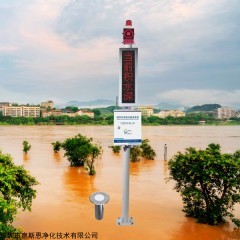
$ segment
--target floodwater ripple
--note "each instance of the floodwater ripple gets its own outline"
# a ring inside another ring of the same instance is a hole
[[[165,183],[168,176],[167,164],[163,160],[165,143],[168,147],[168,159],[178,151],[182,151],[187,147],[191,146],[204,149],[209,143],[220,143],[223,152],[233,152],[240,148],[240,126],[213,127],[203,126],[169,126],[143,127],[143,137],[150,139],[152,147],[157,151],[157,160],[145,160],[135,163],[131,163],[130,170],[130,215],[134,218],[135,224],[130,227],[121,227],[116,225],[116,218],[121,215],[122,193],[122,153],[114,155],[108,147],[113,141],[113,126],[0,126],[0,149],[4,152],[12,155],[16,164],[24,165],[40,183],[37,187],[37,197],[33,202],[32,211],[19,214],[14,224],[23,228],[25,232],[97,232],[99,240],[118,240],[122,239],[153,240],[195,240],[199,239],[210,240],[225,240],[240,239],[239,231],[234,230],[233,223],[228,223],[218,226],[211,226],[196,223],[194,219],[185,217],[182,211],[182,204],[181,197],[173,189],[173,182]],[[96,160],[96,176],[89,176],[83,168],[69,167],[69,163],[62,152],[53,153],[51,142],[62,141],[79,133],[91,137],[96,142],[101,143],[104,151],[102,157]],[[100,221],[95,220],[93,206],[89,199],[89,195],[96,191],[104,191],[110,195],[110,201],[105,207],[104,219]],[[30,152],[26,155],[22,153],[22,140],[28,140],[32,146]],[[239,205],[236,209],[236,216],[240,217]]]

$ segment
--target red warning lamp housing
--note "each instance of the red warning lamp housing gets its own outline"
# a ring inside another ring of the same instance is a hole
[[[134,44],[134,28],[132,26],[132,21],[130,20],[126,20],[126,25],[124,29],[123,30],[123,44]]]

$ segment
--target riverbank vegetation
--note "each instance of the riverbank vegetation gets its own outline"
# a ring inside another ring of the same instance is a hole
[[[0,238],[2,233],[6,233],[10,234],[15,233],[20,233],[20,229],[17,228],[12,225],[18,211],[19,210],[31,210],[32,201],[36,196],[36,190],[34,190],[34,186],[38,184],[37,180],[29,174],[29,172],[25,170],[22,166],[18,166],[14,164],[10,155],[6,155],[0,152]],[[0,239],[6,239],[4,237]]]
[[[113,125],[114,120],[113,113],[109,112],[110,113],[102,115],[98,111],[94,118],[91,118],[87,116],[82,116],[70,117],[66,115],[60,116],[52,116],[44,118],[40,117],[35,118],[29,117],[30,118],[22,117],[10,117],[0,116],[0,125]],[[156,116],[151,116],[146,118],[142,116],[142,124],[145,125],[197,125],[201,124],[208,125],[240,125],[240,118],[234,118],[227,120],[223,120],[217,119],[213,117],[203,113],[190,113],[183,117],[176,117],[176,118],[169,116],[165,118],[161,118]]]
[[[184,153],[179,152],[170,160],[168,164],[170,172],[170,180],[174,180],[176,183],[174,189],[181,194],[183,202],[183,210],[187,216],[196,218],[198,222],[213,225],[224,223],[227,217],[231,218],[234,223],[240,228],[240,220],[235,218],[234,217],[234,206],[236,203],[240,203],[240,150],[232,154],[228,153],[222,155],[220,145],[216,144],[209,144],[205,150],[197,150],[191,147],[186,149]]]

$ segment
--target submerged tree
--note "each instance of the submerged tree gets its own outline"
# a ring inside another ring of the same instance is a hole
[[[60,151],[62,144],[61,146],[61,142],[57,141],[52,143],[54,152],[56,153]]]
[[[5,155],[0,152],[0,235],[2,238],[1,234],[10,233],[18,233],[21,231],[12,225],[13,220],[14,220],[17,213],[18,209],[27,210],[31,210],[32,201],[36,196],[36,190],[33,189],[34,186],[38,184],[35,178],[30,175],[29,172],[24,169],[23,166],[17,166],[14,164],[10,155]],[[0,239],[5,239],[4,235],[3,238]]]
[[[90,159],[88,159],[86,160],[86,164],[88,168],[89,172],[89,175],[95,175],[96,173],[94,166],[95,157],[96,159],[101,153],[101,149],[100,147],[96,145],[92,145],[90,148]]]
[[[141,152],[141,148],[139,146],[135,146],[131,148],[130,151],[130,158],[131,162],[136,162],[140,160]]]
[[[89,175],[93,175],[96,173],[94,167],[94,162],[95,158],[99,156],[101,152],[101,147],[92,143],[93,138],[87,138],[87,137],[80,134],[79,134],[73,138],[69,138],[64,141],[61,145],[62,147],[65,151],[65,155],[68,159],[70,161],[70,165],[73,166],[82,166],[86,165],[89,171]]]
[[[149,143],[150,142],[149,139],[144,139],[141,144],[140,146],[136,146],[132,148],[131,147],[130,153],[130,157],[132,162],[135,162],[140,160],[140,157],[142,157],[149,160],[154,160],[154,159],[156,156],[156,152],[152,148]]]
[[[117,146],[119,145],[115,146],[109,146],[109,148],[112,148],[113,153],[119,153],[121,150],[121,146]]]
[[[135,146],[130,149],[130,158],[132,162],[136,162],[140,160],[140,156],[141,157],[145,158],[149,160],[154,160],[155,156],[156,158],[156,153],[152,148],[149,143],[150,142],[149,139],[144,139],[141,144],[140,146]],[[108,146],[113,149],[111,150],[115,153],[119,153],[121,149],[121,146]]]
[[[141,151],[141,155],[142,157],[150,160],[154,160],[155,156],[156,158],[156,153],[152,148],[149,143],[150,142],[149,139],[144,139],[142,142],[141,146],[140,144]]]
[[[23,151],[26,155],[28,152],[31,148],[31,146],[28,141],[24,140],[26,141],[23,141]]]
[[[234,204],[239,203],[240,201],[240,150],[233,154],[222,154],[221,151],[220,145],[216,144],[209,144],[205,150],[197,150],[191,147],[186,149],[185,153],[178,152],[169,162],[170,178],[171,179],[176,181],[175,190],[181,194],[183,201],[183,210],[186,214],[188,216],[196,218],[199,222],[214,225],[225,222],[225,217],[230,217],[236,225],[240,226],[240,221],[234,218]]]

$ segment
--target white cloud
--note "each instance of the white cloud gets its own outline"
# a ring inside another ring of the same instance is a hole
[[[140,91],[144,92],[143,98],[147,99],[149,95],[156,96],[165,78],[164,91],[163,98],[170,101],[187,101],[187,99],[176,98],[180,90],[166,91],[170,89],[182,87],[185,94],[191,96],[192,90],[186,89],[202,87],[206,89],[216,87],[229,89],[240,88],[239,84],[236,80],[239,75],[238,60],[238,31],[234,31],[236,12],[239,0],[232,0],[230,5],[229,0],[173,0],[141,0],[137,1],[131,0],[117,1],[105,0],[78,1],[68,0],[40,0],[34,1],[22,0],[24,4],[13,0],[8,3],[0,3],[0,50],[1,54],[0,65],[1,74],[0,81],[4,81],[3,87],[14,90],[4,95],[15,98],[17,92],[26,91],[25,95],[32,98],[37,95],[39,99],[45,97],[51,98],[80,99],[102,97],[111,98],[117,94],[114,90],[118,76],[118,49],[121,45],[122,31],[126,19],[132,19],[136,33],[135,37],[136,43],[139,48],[139,78],[149,83],[143,87],[139,84]],[[213,101],[220,98],[219,90],[195,90],[200,102],[202,96]],[[201,87],[197,78],[204,70],[204,76],[198,77],[203,79]],[[234,91],[225,99],[227,104],[235,93]],[[189,73],[188,79],[183,76],[185,72]],[[217,79],[223,84],[218,86]],[[29,96],[28,92],[31,92],[33,96]],[[151,98],[153,102],[159,100]],[[222,90],[226,96],[227,91]],[[94,83],[90,87],[90,81]],[[227,79],[225,84],[223,78]]]
[[[181,105],[188,106],[207,104],[213,103],[217,103],[224,106],[236,106],[240,107],[240,89],[229,91],[223,90],[201,89],[174,89],[176,90],[172,90],[164,92],[158,95],[158,99],[161,101],[165,101],[173,103],[177,103]]]
[[[16,46],[12,45],[1,45],[0,48],[0,52],[12,52],[17,50],[18,48]]]

